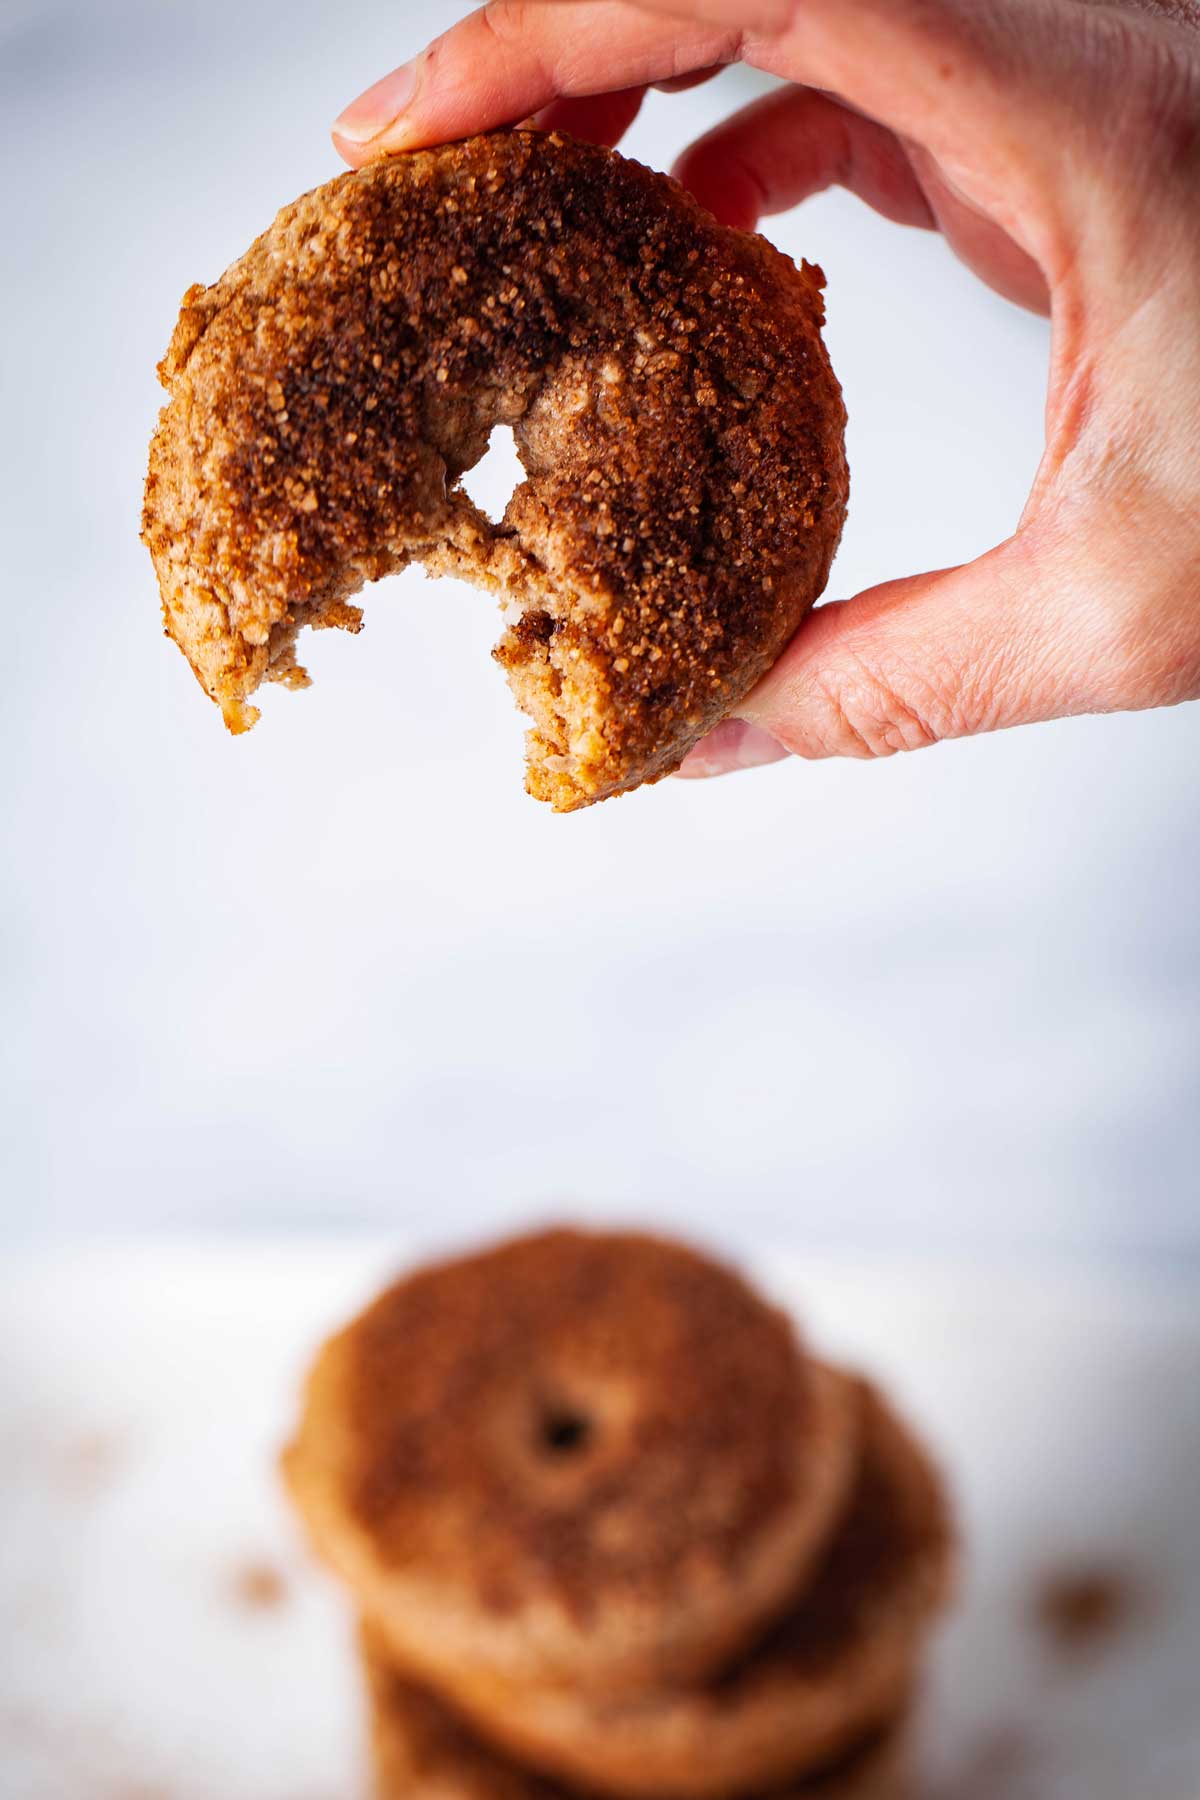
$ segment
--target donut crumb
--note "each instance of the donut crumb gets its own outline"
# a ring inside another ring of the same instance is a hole
[[[527,783],[530,793],[562,809],[578,805],[582,799],[591,798],[601,784],[608,747],[604,726],[604,671],[576,647],[564,649],[557,622],[544,613],[532,610],[522,613],[493,652],[506,671],[515,702],[533,721],[533,729],[527,733]]]
[[[253,1613],[277,1610],[287,1603],[289,1586],[282,1572],[275,1565],[263,1560],[252,1559],[244,1562],[231,1572],[229,1590],[232,1603],[241,1610]]]
[[[1100,1564],[1063,1569],[1044,1578],[1035,1595],[1035,1615],[1039,1627],[1054,1648],[1063,1653],[1075,1654],[1092,1650],[1122,1634],[1141,1607],[1141,1597],[1136,1583],[1125,1569]]]

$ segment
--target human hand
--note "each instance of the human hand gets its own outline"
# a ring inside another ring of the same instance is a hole
[[[352,104],[335,125],[335,144],[352,164],[528,118],[612,144],[634,118],[647,86],[685,86],[738,59],[793,83],[727,119],[686,151],[674,172],[720,220],[747,228],[828,185],[844,185],[895,222],[940,229],[958,255],[1000,293],[1052,315],[1044,454],[1015,534],[970,564],[887,582],[812,613],[774,667],[727,721],[691,752],[682,772],[705,775],[795,755],[872,757],[1004,727],[1076,714],[1161,706],[1200,696],[1200,6],[1189,0],[715,0],[492,0]]]

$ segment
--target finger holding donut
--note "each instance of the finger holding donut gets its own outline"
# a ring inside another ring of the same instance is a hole
[[[436,144],[526,119],[557,101],[601,101],[623,92],[639,96],[649,85],[735,61],[740,35],[727,25],[671,20],[617,0],[548,0],[530,5],[499,0],[465,17],[417,57],[374,84],[343,111],[332,127],[335,146],[355,168],[382,155]]]
[[[613,142],[640,89],[739,59],[794,84],[719,126],[685,153],[676,171],[718,217],[743,227],[828,185],[841,183],[893,221],[940,229],[959,256],[1002,295],[1054,317],[1045,453],[1020,525],[1006,541],[964,566],[890,581],[812,616],[760,684],[686,761],[683,773],[708,774],[792,755],[875,758],[953,738],[1072,714],[1163,706],[1200,696],[1200,530],[1193,498],[1200,479],[1200,237],[1196,209],[1195,119],[1200,108],[1200,15],[1166,0],[1089,7],[1069,0],[799,0],[766,14],[710,0],[654,5],[494,0],[349,108],[337,125],[338,146],[354,161],[534,112]]]

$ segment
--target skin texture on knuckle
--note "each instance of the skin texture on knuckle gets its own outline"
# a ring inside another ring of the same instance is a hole
[[[710,26],[710,35],[706,37],[702,61],[714,69],[723,68],[742,60],[745,41],[744,33],[739,30]],[[674,49],[673,64],[666,77],[667,81],[682,82],[696,71],[698,53],[693,44],[678,44]]]
[[[481,32],[491,41],[500,68],[519,66],[532,73],[540,89],[555,94],[571,91],[570,80],[558,66],[559,58],[555,56],[553,33],[560,7],[555,4],[537,4],[537,0],[488,0],[478,15]],[[487,54],[487,45],[476,47],[471,61]]]
[[[505,49],[516,42],[526,45],[535,36],[537,21],[534,15],[540,9],[526,0],[487,0],[479,15],[481,27]]]
[[[810,670],[801,691],[793,694],[788,718],[775,726],[776,735],[796,754],[814,759],[836,756],[875,761],[901,752],[930,747],[945,738],[963,734],[953,707],[933,692],[926,680],[915,681],[907,671],[888,671],[859,657],[842,657],[834,667]]]
[[[685,80],[708,66],[717,68],[739,59],[744,35],[738,28],[696,16],[658,16],[653,8],[568,0],[489,0],[476,16],[481,30],[492,40],[498,64],[526,75],[535,70],[545,94],[565,98],[597,94],[616,87]],[[487,46],[474,45],[471,56],[477,65]],[[456,43],[470,20],[446,35]]]
[[[528,0],[489,0],[478,15],[481,32],[493,42],[498,56],[507,62],[515,52],[538,71],[546,86],[552,85],[552,72],[547,69],[541,48],[545,18],[552,8],[528,3]]]

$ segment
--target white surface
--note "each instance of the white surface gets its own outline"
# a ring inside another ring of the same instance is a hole
[[[0,838],[4,842],[0,1214],[8,1231],[369,1221],[419,1235],[430,1217],[480,1229],[557,1200],[702,1224],[733,1238],[1133,1247],[1174,1257],[1198,1251],[1197,839],[1200,708],[1032,730],[877,765],[789,766],[707,786],[672,784],[563,820],[520,792],[520,721],[488,652],[498,627],[486,596],[412,573],[368,594],[365,635],[305,645],[317,685],[301,696],[271,691],[259,730],[232,741],[159,627],[152,568],[136,537],[147,442],[161,396],[153,376],[186,285],[216,276],[286,200],[337,170],[326,125],[347,98],[454,16],[453,5],[314,0],[32,0],[0,8],[0,151],[9,247],[0,294],[0,526],[5,614]],[[780,244],[822,262],[829,277],[830,343],[849,398],[853,509],[830,593],[973,554],[1011,530],[1039,452],[1046,327],[987,294],[930,235],[900,231],[838,193],[770,224]],[[659,166],[752,86],[731,74],[685,95],[652,97],[629,145]]]
[[[10,1376],[0,1432],[0,1797],[22,1800],[358,1800],[358,1692],[342,1601],[305,1559],[276,1489],[273,1459],[292,1421],[298,1377],[320,1336],[350,1313],[398,1263],[377,1245],[144,1249],[22,1264],[0,1313],[0,1360]],[[940,1643],[923,1716],[924,1800],[1200,1800],[1200,1314],[1194,1294],[995,1272],[790,1260],[765,1258],[759,1273],[799,1308],[818,1345],[877,1373],[939,1448],[958,1495],[968,1552],[963,1603]],[[1033,1598],[1044,1576],[1095,1563],[1127,1574],[1139,1598],[1124,1630],[1072,1658],[1053,1651],[1032,1623]],[[237,1603],[237,1576],[248,1563],[278,1569],[287,1584],[282,1604],[255,1611]]]

